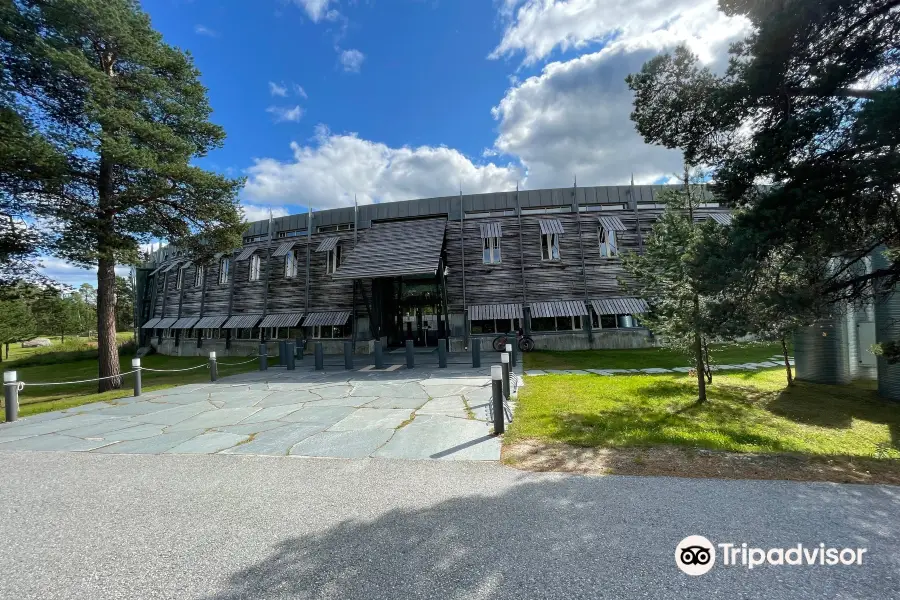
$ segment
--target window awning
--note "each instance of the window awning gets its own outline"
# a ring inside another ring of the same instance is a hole
[[[554,301],[552,302],[535,302],[531,303],[531,315],[533,318],[554,317],[568,317],[581,316],[589,314],[583,301]]]
[[[272,257],[280,257],[285,256],[291,251],[293,247],[296,243],[296,240],[281,243],[272,255]]]
[[[162,329],[166,329],[171,328],[178,319],[177,317],[171,317],[167,318],[161,318],[158,323],[153,328]]]
[[[171,327],[173,329],[190,329],[194,328],[195,324],[200,319],[197,317],[182,317],[177,320]]]
[[[599,315],[638,314],[642,314],[648,312],[649,308],[647,303],[643,299],[631,297],[618,297],[593,300],[591,302],[594,311]]]
[[[222,327],[225,329],[236,329],[253,328],[262,318],[262,314],[248,314],[246,315],[236,315],[229,318]]]
[[[627,229],[619,217],[611,216],[599,216],[598,219],[602,228],[608,231],[626,231]]]
[[[165,267],[165,265],[161,265],[149,273],[148,277],[156,275],[159,272]]]
[[[539,221],[540,225],[541,234],[563,234],[564,230],[561,221],[558,219],[542,219]]]
[[[170,264],[164,269],[163,270],[164,273],[172,271],[174,269],[186,261],[180,260],[176,260]]]
[[[304,327],[317,326],[343,325],[347,322],[351,315],[351,311],[337,311],[333,312],[315,312],[308,314],[303,325]]]
[[[468,307],[469,320],[473,321],[499,319],[522,319],[523,315],[522,304],[494,304],[492,305],[473,305]]]
[[[722,225],[731,225],[732,221],[732,215],[728,213],[714,213],[716,212],[708,214],[707,220],[711,219],[718,223]]]
[[[227,315],[211,315],[200,318],[198,322],[194,324],[194,328],[213,329],[220,328],[228,319]]]
[[[490,223],[484,223],[480,224],[481,236],[482,239],[489,238],[498,238],[502,237],[502,230],[500,222],[494,222]]]
[[[323,240],[314,252],[325,252],[333,250],[336,246],[339,241],[339,237],[328,237]]]
[[[303,313],[284,313],[282,314],[272,314],[265,316],[259,326],[260,327],[296,327],[302,319],[304,315]]]
[[[391,277],[415,275],[435,275],[439,265],[446,225],[446,218],[432,218],[401,221],[374,223],[332,276],[335,280]]]
[[[252,247],[245,247],[235,260],[240,261],[248,260],[256,251],[260,249],[257,245]]]
[[[155,328],[157,323],[162,319],[159,318],[153,318],[144,323],[141,327],[141,329],[151,329]]]

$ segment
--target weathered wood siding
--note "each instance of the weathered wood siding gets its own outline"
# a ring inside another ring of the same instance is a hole
[[[196,265],[192,265],[184,271],[184,291],[182,300],[181,317],[200,317],[200,308],[202,293],[202,286],[195,286],[195,281],[197,269]]]
[[[306,238],[297,238],[291,252],[295,252],[297,256],[297,269],[296,276],[292,278],[285,278],[285,257],[270,257],[269,262],[270,273],[269,278],[269,284],[268,313],[306,312],[305,302],[306,282]],[[274,243],[272,248],[277,248],[278,243]],[[277,240],[283,242],[287,240]]]
[[[220,261],[216,260],[207,266],[206,280],[206,287],[203,311],[203,315],[228,315],[230,284],[219,284]],[[234,274],[234,263],[232,263],[231,273]]]

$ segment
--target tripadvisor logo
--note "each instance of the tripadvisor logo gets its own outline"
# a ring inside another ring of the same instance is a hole
[[[721,556],[721,565],[726,566],[742,566],[749,570],[766,564],[776,566],[788,565],[793,566],[847,566],[863,564],[863,555],[867,552],[867,548],[842,548],[828,547],[823,543],[811,546],[800,544],[786,548],[768,548],[748,547],[748,544],[723,543],[715,544],[703,536],[693,535],[685,538],[676,546],[675,553],[676,565],[685,573],[694,576],[705,574],[716,564],[717,548]]]

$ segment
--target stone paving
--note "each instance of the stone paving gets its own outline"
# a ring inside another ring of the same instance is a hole
[[[686,373],[694,368],[685,365],[685,367],[663,368],[619,369],[570,369],[566,370],[552,369],[540,370],[536,369],[526,371],[525,375],[536,376],[552,374],[557,375],[582,375],[593,374],[607,376],[626,374],[657,374],[677,372]],[[784,366],[783,357],[773,356],[769,360],[755,363],[712,365],[712,371],[729,370],[754,370]],[[789,363],[794,366],[794,360],[790,357]]]
[[[318,372],[307,368],[290,372],[276,369],[228,377],[215,383],[186,385],[127,398],[32,416],[0,426],[0,451],[75,451],[129,454],[196,454],[281,455],[347,458],[373,457],[414,459],[499,460],[501,443],[492,433],[490,410],[491,387],[488,368],[391,368],[379,371],[369,367],[351,372],[336,368]]]

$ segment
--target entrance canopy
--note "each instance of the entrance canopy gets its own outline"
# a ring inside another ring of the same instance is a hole
[[[350,251],[343,263],[332,276],[335,280],[380,278],[419,275],[435,275],[439,265],[446,224],[446,218],[434,218],[378,223],[374,223],[369,230],[359,241],[356,247]]]

